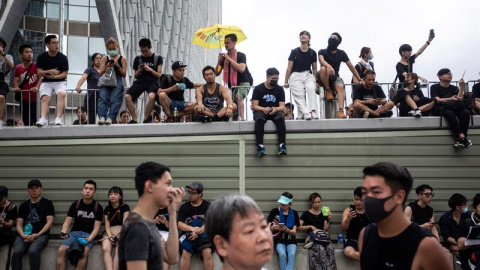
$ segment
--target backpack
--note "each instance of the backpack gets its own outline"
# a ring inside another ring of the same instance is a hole
[[[78,200],[76,205],[76,209],[75,211],[77,212],[80,205],[80,203],[82,199],[81,199],[79,200]],[[98,207],[98,202],[96,201],[95,200],[94,215],[97,211]]]
[[[159,57],[155,57],[155,53],[153,53],[154,59],[154,65],[152,66],[157,67],[158,59],[163,56],[159,55],[157,56]],[[139,66],[143,64],[142,55],[137,56],[139,59]],[[158,78],[158,83],[157,81],[158,85],[161,81],[163,74]]]
[[[471,92],[466,92],[468,93],[464,93],[463,100],[465,106],[471,115],[475,115],[476,114],[475,99],[475,95]]]
[[[248,79],[248,81],[251,87],[252,85],[253,87],[253,78],[251,74],[248,69],[248,66],[246,66],[245,71],[246,75]]]
[[[173,75],[169,74],[162,74],[159,78],[159,86],[163,80],[163,79],[167,79],[168,80],[168,84],[171,86],[175,85],[174,84],[173,79]],[[185,84],[186,82],[186,80],[184,76],[182,79],[181,77],[181,82]]]
[[[327,245],[331,243],[329,233],[325,231],[317,229],[318,230],[313,231],[309,231],[308,234],[307,238],[305,242],[306,243],[305,247],[308,248],[309,248],[314,244],[318,244]],[[311,243],[313,244],[308,244]]]

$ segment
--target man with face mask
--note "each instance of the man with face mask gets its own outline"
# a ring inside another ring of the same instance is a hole
[[[355,78],[356,78],[358,82],[363,83],[362,79],[353,65],[350,61],[348,56],[343,50],[337,49],[343,39],[336,31],[328,38],[328,45],[327,49],[323,49],[318,52],[318,55],[321,66],[320,71],[320,78],[326,92],[326,100],[334,100],[333,90],[337,93],[339,109],[338,114],[338,118],[346,118],[344,111],[345,96],[344,83],[339,75],[340,63],[345,62]]]
[[[284,115],[285,105],[285,93],[283,88],[278,85],[279,71],[275,68],[269,68],[266,72],[266,76],[267,80],[263,83],[255,87],[252,96],[252,109],[254,112],[255,130],[257,149],[257,157],[261,157],[267,154],[263,144],[264,130],[264,125],[268,120],[272,120],[276,124],[279,145],[278,150],[278,155],[287,155],[287,149],[285,144],[286,136],[285,113]]]
[[[364,177],[362,188],[365,212],[369,220],[374,223],[369,225],[360,232],[359,239],[360,264],[362,270],[372,269],[453,269],[448,255],[436,239],[428,236],[426,232],[416,224],[405,218],[403,211],[403,206],[413,183],[413,179],[408,170],[396,164],[385,162],[366,167],[363,171]]]

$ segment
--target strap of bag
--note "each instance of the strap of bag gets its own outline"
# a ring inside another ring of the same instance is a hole
[[[19,86],[19,87],[22,91],[23,88],[30,78],[30,74],[29,73],[31,69],[31,68],[33,65],[33,63],[31,63],[28,68],[26,75],[26,76],[23,81]]]
[[[109,222],[111,223],[112,221],[115,217],[120,211],[124,204],[122,204],[117,210],[111,218],[110,218]]]

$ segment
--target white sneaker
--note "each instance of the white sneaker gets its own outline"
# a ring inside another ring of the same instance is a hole
[[[108,118],[107,119],[105,122],[105,125],[111,125],[112,123],[112,119]]]
[[[363,118],[367,119],[369,116],[369,112],[367,111],[366,110],[363,114]]]
[[[105,118],[104,117],[100,117],[98,121],[98,125],[104,125],[105,123]]]
[[[319,117],[317,113],[315,112],[317,111],[313,111],[311,114],[313,119],[319,119]]]
[[[43,118],[41,118],[36,122],[36,126],[39,127],[48,126],[48,121],[47,119],[42,117]]]
[[[62,120],[60,117],[58,117],[56,118],[54,124],[55,122],[55,126],[62,126],[63,125]]]
[[[0,127],[1,129],[4,125],[4,123],[1,119],[0,121]]]
[[[418,109],[416,109],[414,114],[415,118],[421,118],[422,116],[422,112]]]
[[[415,110],[410,110],[408,113],[409,116],[414,116],[415,114]]]
[[[311,120],[312,118],[311,114],[307,112],[307,113],[304,114],[303,117],[305,120]]]

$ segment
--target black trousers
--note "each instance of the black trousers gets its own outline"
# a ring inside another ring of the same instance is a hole
[[[37,118],[37,102],[33,102],[28,100],[22,99],[20,101],[20,105],[22,117],[22,120],[25,126],[31,126],[35,125]]]
[[[98,89],[97,91],[88,90],[84,98],[83,108],[87,113],[87,118],[88,124],[95,124],[96,120],[96,116],[98,112],[98,102],[100,97]]]
[[[268,120],[272,120],[275,124],[277,129],[278,141],[279,144],[285,144],[286,138],[286,131],[285,116],[283,112],[277,112],[273,115],[268,115],[260,111],[255,111],[254,113],[256,141],[257,145],[259,144],[263,144],[264,132],[264,125]]]
[[[443,117],[445,117],[455,136],[458,137],[458,135],[462,133],[467,136],[469,125],[470,118],[470,114],[468,110],[464,106],[463,102],[454,102],[452,103],[440,105],[441,107],[435,109],[434,115],[440,116],[440,111],[443,110]]]

